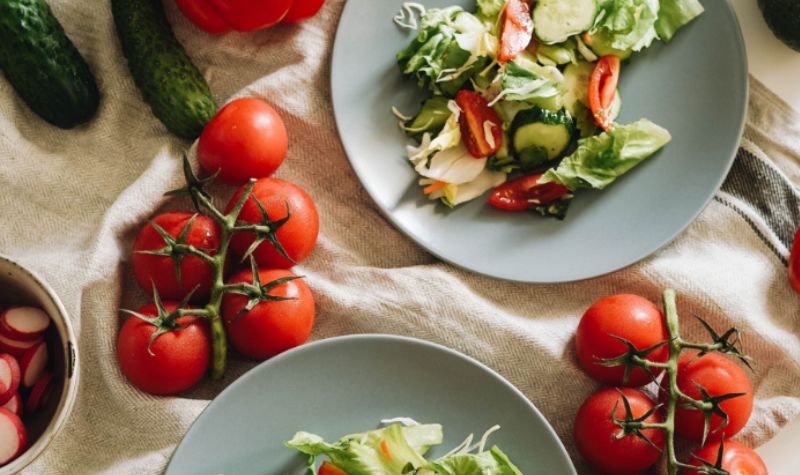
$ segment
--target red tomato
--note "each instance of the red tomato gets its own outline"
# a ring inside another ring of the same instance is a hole
[[[296,23],[307,19],[315,15],[320,10],[323,5],[325,0],[294,0],[294,1],[290,9],[282,21],[284,23]]]
[[[209,295],[213,278],[213,267],[198,256],[184,255],[181,260],[181,281],[178,282],[172,257],[144,254],[139,251],[152,251],[161,249],[167,246],[164,239],[151,224],[156,224],[174,238],[178,238],[194,214],[186,212],[169,212],[157,216],[149,223],[144,226],[137,236],[133,248],[132,265],[138,284],[147,292],[151,292],[154,284],[161,297],[168,299],[181,300],[196,287],[193,298],[202,299]],[[183,244],[191,245],[211,255],[216,254],[220,244],[221,232],[217,223],[207,216],[197,215]]]
[[[318,475],[347,475],[347,473],[343,470],[329,461],[324,461],[318,470]]]
[[[748,447],[732,440],[725,440],[724,443],[721,468],[731,474],[738,475],[768,475],[768,471],[766,466],[760,457],[755,451]],[[716,466],[721,442],[707,444],[701,449],[694,453],[695,458],[690,461],[690,465],[702,466],[701,462],[697,458],[701,459]],[[700,472],[683,470],[682,475],[700,475]]]
[[[800,228],[798,228],[793,241],[789,262],[788,270],[789,280],[790,284],[796,292],[800,293]]]
[[[574,436],[577,447],[582,456],[596,468],[605,473],[612,474],[625,474],[646,469],[656,463],[661,456],[661,451],[651,446],[643,440],[632,434],[619,439],[614,438],[622,430],[611,419],[612,410],[617,419],[624,419],[625,411],[622,398],[615,388],[605,388],[593,394],[583,403],[576,416],[574,427]],[[634,418],[640,418],[656,405],[648,396],[639,390],[624,388],[620,391],[628,398]],[[644,429],[641,433],[648,438],[661,450],[664,446],[664,432],[656,429]],[[663,417],[660,412],[656,412],[645,420],[650,423],[663,423]]]
[[[488,203],[492,206],[507,211],[523,211],[558,200],[569,193],[569,189],[559,184],[552,182],[537,184],[543,174],[534,174],[510,180],[496,188],[488,198]]]
[[[246,32],[267,28],[281,21],[288,12],[294,0],[208,0],[226,21],[230,25],[237,31]]]
[[[184,15],[194,24],[208,33],[215,35],[220,35],[228,32],[231,28],[218,12],[214,9],[209,0],[176,0],[177,5]]]
[[[219,172],[219,179],[232,184],[243,184],[251,178],[260,178],[270,176],[284,161],[288,145],[287,132],[283,121],[276,111],[263,100],[255,98],[236,99],[223,107],[205,127],[199,139],[197,154],[201,165],[210,175]]]
[[[456,102],[461,110],[459,122],[464,143],[471,155],[477,158],[484,158],[497,152],[502,145],[503,136],[502,131],[502,122],[496,112],[481,95],[469,90],[460,90],[456,96]],[[490,127],[491,143],[487,134]]]
[[[288,255],[293,261],[285,259],[269,241],[265,241],[258,246],[253,255],[259,266],[288,268],[300,262],[308,256],[315,245],[319,229],[319,221],[316,208],[310,196],[299,186],[282,180],[271,178],[262,178],[256,182],[251,194],[238,217],[240,221],[251,223],[262,223],[262,216],[254,200],[258,201],[263,206],[272,222],[287,217],[287,204],[291,212],[291,218],[276,231],[276,237]],[[243,256],[255,239],[254,233],[235,233],[231,241],[231,247],[239,256]],[[227,207],[227,213],[232,209],[244,189],[242,186],[232,198]]]
[[[723,437],[731,437],[740,431],[746,424],[752,411],[753,401],[753,391],[747,376],[742,368],[728,358],[717,353],[711,353],[692,361],[698,352],[687,352],[679,358],[677,381],[679,389],[694,399],[700,400],[702,397],[697,385],[703,387],[711,397],[732,393],[745,393],[744,395],[724,401],[719,405],[728,416],[729,422],[723,429],[719,429],[723,419],[716,415],[711,415],[708,440],[718,440]],[[676,434],[688,439],[696,441],[702,440],[704,424],[704,416],[702,411],[684,408],[679,403],[675,417]],[[661,395],[662,400],[666,399],[668,381],[663,379]]]
[[[628,339],[638,350],[646,349],[669,339],[663,314],[651,301],[636,295],[620,294],[603,298],[592,305],[583,316],[577,329],[575,343],[578,360],[585,372],[596,380],[612,385],[623,385],[624,366],[606,367],[599,364],[599,360],[618,357],[627,351],[626,345],[612,336]],[[651,377],[641,368],[635,368],[630,373],[626,386],[642,386],[652,381]],[[648,355],[649,361],[666,362],[669,356],[668,346],[663,346]],[[653,374],[657,376],[662,370],[653,369]]]
[[[520,0],[507,0],[503,13],[503,18],[499,49],[498,60],[500,63],[504,63],[515,58],[521,52],[525,50],[531,41],[533,33],[533,23],[531,15],[530,7],[527,2]]]
[[[616,95],[621,66],[619,57],[612,55],[606,55],[599,59],[590,78],[588,95],[590,108],[596,123],[605,130],[609,130],[612,124],[609,115],[610,109]]]
[[[232,344],[239,352],[256,359],[265,359],[297,346],[305,342],[309,336],[313,325],[315,313],[315,304],[311,291],[302,279],[295,279],[277,286],[268,291],[270,296],[288,298],[288,300],[262,301],[249,311],[241,316],[236,317],[248,302],[248,297],[228,292],[223,298],[222,309],[223,320],[227,330],[227,334]],[[283,269],[259,270],[259,279],[262,286],[279,279],[295,276],[291,272]],[[230,284],[253,282],[251,269],[246,269],[236,274],[229,280]]]
[[[160,334],[149,346],[149,340],[157,328],[153,325],[137,317],[129,317],[123,325],[118,335],[117,350],[120,368],[131,383],[143,391],[154,394],[174,394],[188,389],[197,383],[204,375],[209,365],[211,351],[210,332],[206,320],[194,317],[181,317],[176,322],[186,328]],[[156,305],[150,304],[139,309],[138,313],[147,316],[157,316]],[[170,313],[178,307],[176,302],[164,302],[165,309]]]

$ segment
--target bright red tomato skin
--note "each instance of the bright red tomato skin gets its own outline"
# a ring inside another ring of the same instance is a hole
[[[322,7],[325,0],[295,0],[287,14],[283,18],[282,23],[296,23],[308,19],[317,14]]]
[[[205,127],[199,139],[197,153],[201,165],[207,173],[212,174],[219,172],[218,177],[223,181],[233,184],[243,184],[251,178],[260,178],[270,176],[284,161],[288,147],[288,138],[284,122],[274,108],[264,101],[256,98],[244,98],[232,101],[221,109]]]
[[[231,28],[224,19],[214,8],[209,0],[176,0],[177,5],[183,14],[195,25],[210,34],[215,35],[221,35],[230,31]]]
[[[261,223],[261,214],[253,199],[258,200],[266,210],[271,220],[275,221],[285,217],[287,202],[291,211],[291,218],[276,231],[277,238],[294,262],[284,259],[271,243],[265,241],[252,253],[259,266],[289,268],[305,259],[313,249],[319,232],[319,220],[316,208],[310,196],[301,188],[293,183],[273,178],[261,178],[256,183],[238,218],[242,222]],[[240,257],[244,254],[255,239],[253,233],[235,233],[231,241],[231,248]],[[227,207],[227,213],[231,210],[245,187],[241,187],[232,198]]]
[[[262,302],[241,317],[236,318],[237,313],[249,302],[245,296],[230,293],[223,296],[222,313],[228,336],[233,346],[240,352],[254,359],[266,359],[303,343],[307,340],[312,330],[315,313],[315,305],[313,295],[305,282],[301,279],[296,279],[271,289],[269,295],[292,298],[291,300]],[[290,271],[282,269],[259,270],[259,278],[262,285],[281,278],[294,276]],[[252,283],[252,271],[246,268],[229,279],[229,283],[234,284],[243,282]]]
[[[523,211],[553,202],[563,197],[569,193],[569,189],[559,184],[552,182],[537,184],[543,174],[534,174],[512,179],[497,187],[490,195],[487,200],[490,205],[501,210],[512,212]]]
[[[597,124],[606,131],[610,129],[612,125],[608,115],[612,104],[616,94],[617,86],[620,74],[620,61],[619,57],[612,55],[600,57],[590,78],[588,96],[590,108]]]
[[[498,59],[499,63],[504,63],[515,58],[521,52],[525,50],[531,41],[533,33],[533,22],[531,16],[530,7],[527,2],[520,0],[508,0],[502,14],[503,18]]]
[[[230,26],[240,32],[247,32],[267,28],[280,22],[288,12],[294,0],[209,0],[214,7]]]
[[[621,430],[610,418],[612,411],[617,404],[615,415],[618,419],[623,419],[625,414],[622,398],[615,388],[604,388],[593,394],[586,400],[577,413],[574,426],[574,437],[578,449],[585,459],[602,472],[613,475],[620,475],[643,470],[655,464],[661,458],[661,452],[634,435],[629,435],[616,441],[613,436]],[[629,400],[634,417],[641,417],[656,404],[647,395],[636,389],[622,388],[622,392]],[[657,447],[664,449],[664,432],[656,429],[646,429],[642,431]],[[660,411],[646,419],[647,422],[656,423],[664,421]]]
[[[456,96],[456,102],[461,110],[459,122],[463,143],[473,157],[478,158],[484,158],[497,152],[502,145],[503,138],[502,127],[502,122],[497,113],[480,94],[467,90],[460,90]],[[491,123],[491,133],[494,144],[490,144],[486,138],[484,124]]]
[[[210,294],[213,277],[213,267],[199,257],[187,255],[181,259],[181,283],[177,281],[172,258],[168,256],[157,256],[140,253],[136,251],[157,250],[165,246],[164,240],[149,222],[141,230],[137,236],[133,246],[132,265],[137,282],[145,292],[150,293],[154,285],[162,298],[180,300],[194,289],[193,300],[202,300]],[[216,222],[204,215],[197,215],[185,242],[212,255],[216,254],[220,244],[221,232]],[[152,220],[173,237],[177,237],[194,214],[187,212],[168,212],[157,216]]]
[[[195,385],[207,371],[211,355],[210,334],[207,321],[194,317],[182,317],[176,322],[186,328],[162,334],[155,339],[150,347],[153,354],[148,353],[148,341],[157,328],[149,323],[132,316],[125,321],[118,335],[117,352],[121,371],[133,385],[146,392],[159,395],[175,394],[186,390]],[[155,316],[157,312],[154,304],[148,304],[137,311],[146,316]],[[176,302],[163,302],[167,311],[173,311],[178,307]]]
[[[328,461],[324,461],[320,467],[317,475],[347,475],[347,473],[339,467]]]
[[[613,358],[624,354],[628,348],[610,335],[614,335],[631,341],[637,349],[642,350],[667,340],[668,335],[663,314],[651,301],[640,296],[628,294],[619,294],[603,298],[592,305],[583,316],[576,331],[575,343],[578,360],[585,372],[596,380],[611,385],[622,385],[624,367],[606,367],[599,364],[598,360]],[[637,368],[630,373],[626,386],[637,387],[653,381],[644,370]],[[669,356],[668,346],[663,346],[650,354],[649,359],[655,362],[666,362]],[[653,375],[658,376],[662,370],[653,369]]]
[[[791,250],[788,269],[789,282],[794,290],[798,293],[800,293],[800,228],[798,228],[794,238]]]
[[[724,445],[722,461],[722,469],[733,475],[768,475],[768,469],[759,455],[752,449],[742,444],[732,440],[725,440]],[[714,442],[705,445],[703,448],[694,453],[695,456],[710,463],[715,464],[717,460],[720,442]],[[683,470],[681,475],[701,475],[700,472]],[[699,460],[693,458],[689,463],[698,467],[702,466]]]
[[[731,437],[740,431],[746,424],[752,411],[753,403],[753,391],[745,371],[730,359],[717,353],[711,353],[692,361],[697,352],[685,352],[679,359],[677,380],[678,386],[684,393],[695,399],[702,399],[696,384],[702,386],[711,397],[731,393],[745,393],[744,395],[721,402],[721,408],[728,414],[729,422],[724,429],[716,430],[723,421],[718,415],[712,415],[707,441],[715,441],[725,437]],[[676,435],[695,441],[702,441],[704,418],[702,411],[683,408],[678,406],[675,416]],[[666,399],[666,379],[662,383],[661,399]]]

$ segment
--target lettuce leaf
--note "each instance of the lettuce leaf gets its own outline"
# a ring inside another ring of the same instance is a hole
[[[655,29],[655,25],[659,11],[659,0],[604,0],[599,4],[598,13],[590,33],[594,41],[598,41],[611,48],[621,51],[639,51],[650,46],[658,36]]]
[[[678,29],[687,24],[705,11],[699,0],[660,0],[660,9],[658,18],[655,24],[655,28],[659,38],[663,41],[670,41]]]
[[[501,82],[502,88],[500,95],[495,98],[494,103],[502,99],[508,101],[528,102],[538,106],[538,101],[545,99],[549,99],[560,96],[561,91],[558,83],[541,71],[537,73],[530,69],[522,66],[517,61],[509,61],[506,66]],[[536,65],[539,69],[544,67]]]
[[[561,184],[574,191],[581,188],[592,189],[604,189],[616,179],[656,152],[672,139],[668,131],[646,119],[641,120],[627,125],[619,125],[602,134],[579,140],[577,150],[562,161],[557,168],[547,171],[539,182],[543,183],[553,181]]]

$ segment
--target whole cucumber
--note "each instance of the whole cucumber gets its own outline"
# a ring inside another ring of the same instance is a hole
[[[174,135],[191,140],[198,137],[205,125],[216,113],[217,107],[207,83],[175,37],[165,15],[161,0],[111,0],[112,10],[117,33],[133,79],[154,114]]]
[[[0,0],[0,67],[15,90],[34,112],[53,125],[67,129],[87,121],[93,117],[99,105],[99,92],[94,78],[86,62],[74,45],[66,35],[63,28],[54,15],[45,0]]]

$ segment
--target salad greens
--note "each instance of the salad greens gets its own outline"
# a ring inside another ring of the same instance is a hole
[[[462,443],[445,455],[431,461],[424,456],[432,446],[441,444],[443,439],[442,427],[438,424],[420,424],[404,417],[400,422],[392,422],[386,427],[367,432],[347,435],[333,443],[327,443],[319,436],[305,432],[298,432],[284,445],[309,456],[309,475],[315,474],[314,465],[318,456],[326,456],[337,467],[348,475],[522,475],[522,473],[497,446],[486,448],[488,436],[500,427],[495,426],[488,430],[478,442],[473,444],[473,436],[469,435]]]
[[[427,9],[419,3],[407,3],[394,20],[400,26],[418,31],[413,41],[395,56],[402,71],[429,95],[416,115],[410,117],[393,108],[403,130],[417,143],[407,146],[407,157],[420,176],[419,184],[430,199],[439,200],[451,207],[467,202],[515,178],[519,174],[542,173],[541,183],[554,182],[566,187],[570,193],[560,197],[557,216],[562,216],[572,192],[584,188],[602,189],[670,141],[669,132],[645,119],[627,125],[614,123],[622,107],[621,93],[613,88],[619,76],[619,62],[659,41],[669,42],[677,31],[704,12],[699,0],[538,0],[532,9],[523,0],[477,0],[474,13],[457,6]],[[457,97],[467,91],[478,95],[494,113],[481,115],[464,107]],[[509,55],[509,41],[526,41]],[[482,143],[476,156],[474,141]],[[613,79],[611,89],[603,85]],[[502,134],[492,134],[502,127]],[[526,33],[524,23],[531,25]]]

